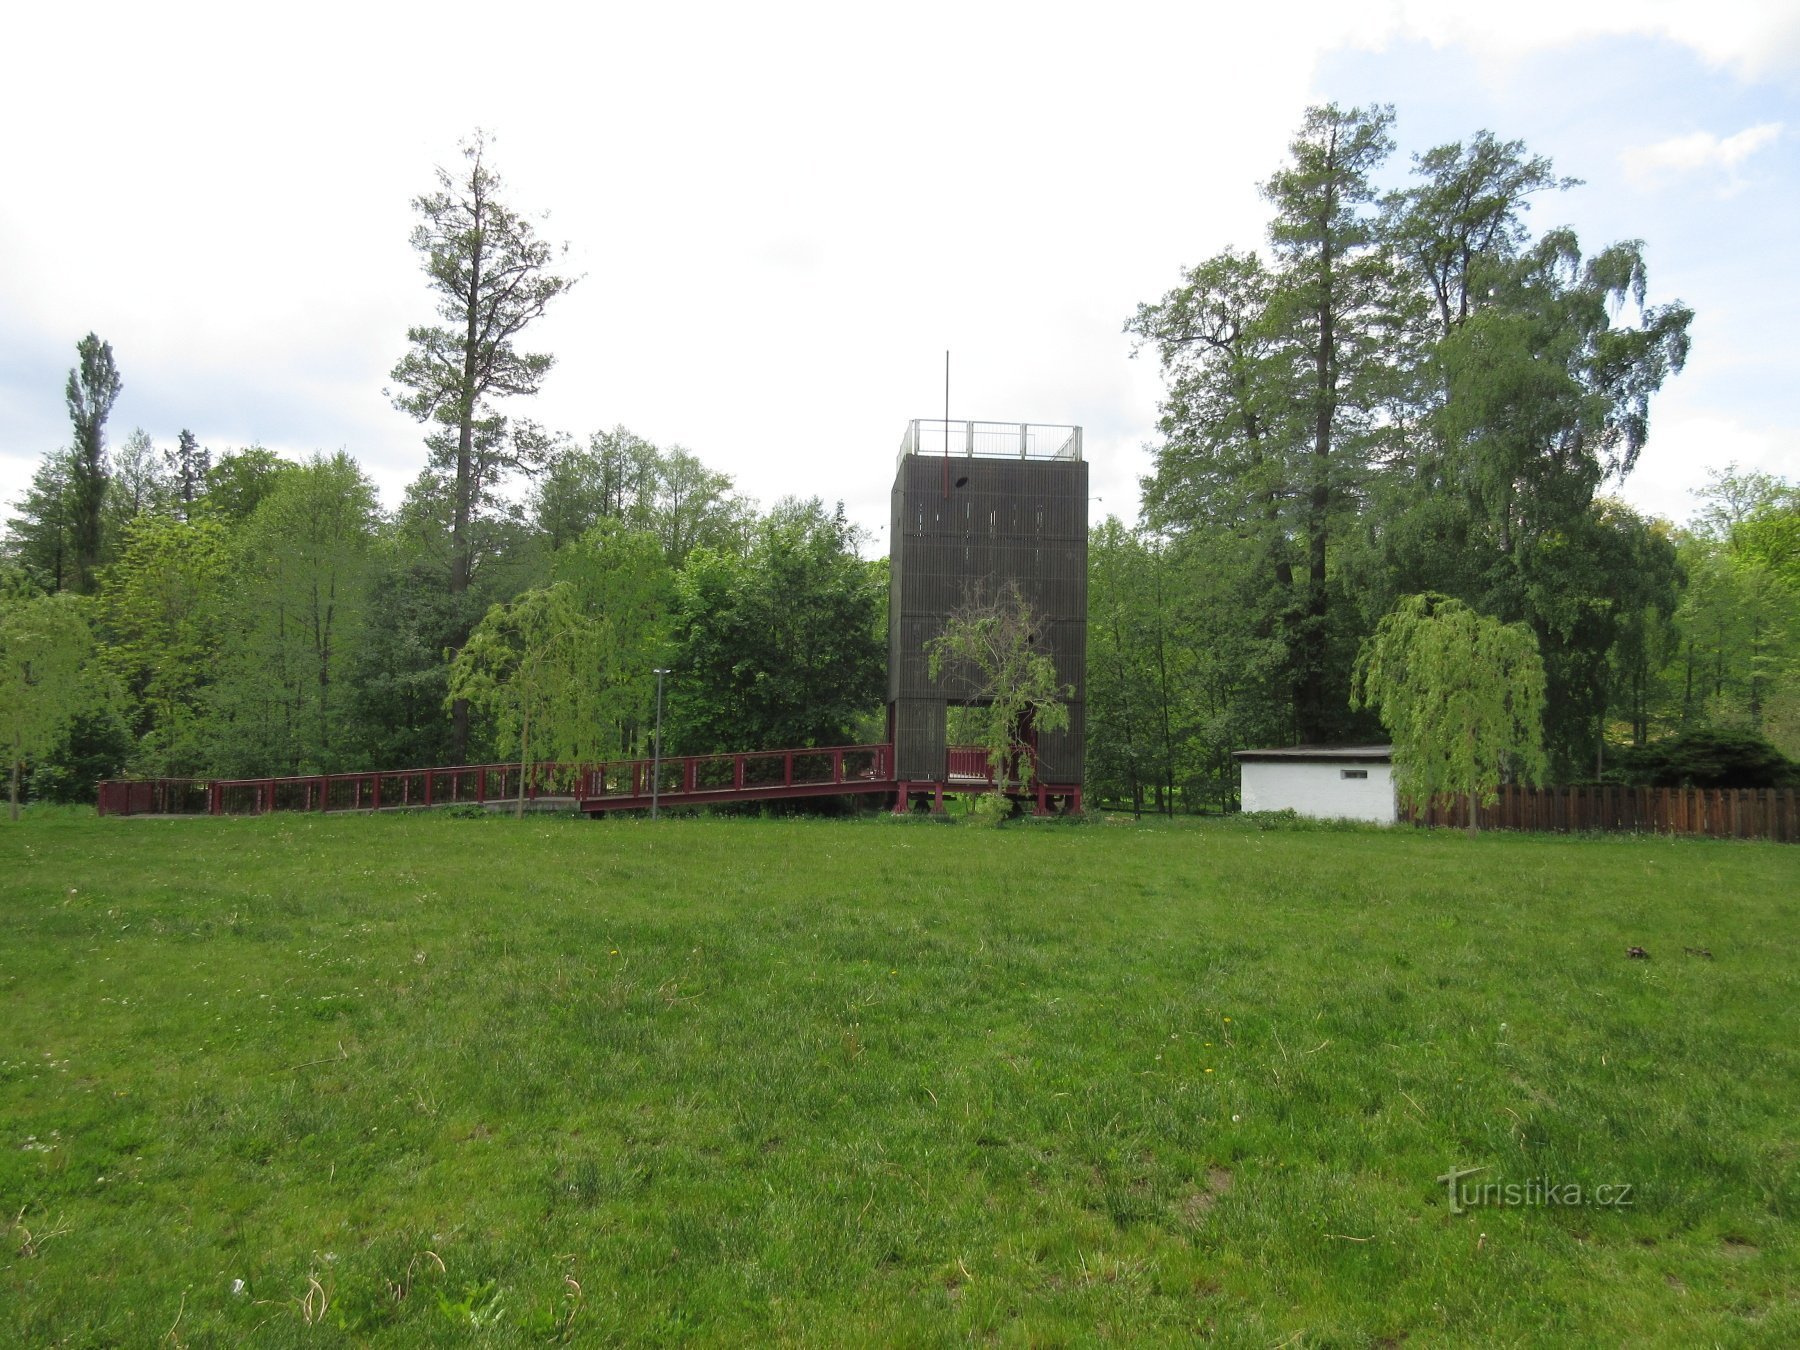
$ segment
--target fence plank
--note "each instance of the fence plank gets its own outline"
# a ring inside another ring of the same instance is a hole
[[[1411,822],[1434,827],[1464,828],[1472,817],[1484,828],[1547,832],[1613,831],[1670,833],[1721,838],[1760,839],[1785,843],[1800,842],[1800,793],[1793,789],[1694,789],[1593,787],[1527,788],[1511,784],[1500,788],[1493,806],[1483,807],[1463,797],[1436,801],[1422,811],[1406,813]]]

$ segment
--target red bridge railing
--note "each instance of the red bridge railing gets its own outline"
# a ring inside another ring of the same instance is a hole
[[[166,779],[109,781],[100,783],[97,802],[99,815],[262,814],[278,810],[323,811],[370,810],[515,800],[518,793],[521,767],[519,763],[436,767],[419,769],[240,779]],[[555,795],[572,796],[587,766],[543,762],[525,768],[525,799]]]
[[[897,783],[893,747],[886,743],[755,752],[631,759],[584,765],[544,762],[524,769],[524,798],[558,797],[589,813],[650,807],[655,800],[673,806],[896,791],[898,809],[903,809],[909,792],[935,791],[940,808],[944,789],[964,791],[994,782],[985,751],[979,747],[949,747],[944,782],[915,784]],[[416,769],[238,779],[167,779],[108,781],[99,785],[98,810],[104,816],[363,811],[510,802],[519,796],[522,772],[518,764],[484,764]],[[1078,800],[1079,788],[1049,788],[1037,782],[1030,761],[1018,765],[1042,803],[1046,790]]]
[[[613,762],[590,767],[582,777],[581,805],[584,810],[622,809],[650,805],[653,797],[671,803],[740,800],[782,796],[828,795],[885,790],[893,784],[893,748],[885,744],[690,756],[663,757],[659,765],[649,757]]]

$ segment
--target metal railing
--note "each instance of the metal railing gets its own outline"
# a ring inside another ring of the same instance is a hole
[[[969,420],[915,419],[909,423],[898,454],[902,460],[909,454],[923,455],[1078,461],[1082,459],[1082,428],[1077,426]]]
[[[220,815],[263,814],[274,811],[362,811],[508,802],[518,799],[520,765],[511,763],[242,779],[181,779],[113,780],[100,783],[96,802],[99,815]],[[559,795],[571,798],[588,766],[544,762],[529,766],[525,780],[525,799]]]
[[[882,792],[896,788],[893,747],[885,743],[573,764],[544,762],[527,766],[523,781],[525,800],[554,798],[590,812],[650,807],[653,798],[668,806]],[[505,806],[519,799],[520,765],[508,763],[241,779],[175,779],[113,780],[99,783],[97,806],[100,816],[259,815],[275,812],[359,812],[402,810],[466,804]],[[940,786],[963,792],[995,783],[985,750],[971,745],[946,747],[946,775]],[[1037,780],[1035,752],[1022,746],[1007,766],[1008,791],[1036,791],[1041,809],[1045,792],[1079,796],[1079,785],[1051,786]]]
[[[880,790],[892,782],[892,749],[884,743],[863,745],[688,756],[665,756],[661,760],[635,759],[591,766],[582,775],[580,796],[584,810],[616,809],[649,805],[653,792],[665,805],[810,795]]]

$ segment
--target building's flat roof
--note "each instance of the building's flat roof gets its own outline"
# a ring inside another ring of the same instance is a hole
[[[1323,745],[1300,746],[1248,749],[1234,752],[1236,759],[1256,761],[1318,761],[1322,762],[1353,761],[1392,762],[1392,745],[1327,746]]]

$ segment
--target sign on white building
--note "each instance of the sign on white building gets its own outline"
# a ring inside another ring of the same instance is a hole
[[[1391,745],[1338,746],[1309,746],[1243,750],[1234,753],[1241,765],[1241,806],[1245,812],[1291,810],[1305,817],[1350,819],[1390,824],[1398,819],[1392,772]]]

